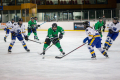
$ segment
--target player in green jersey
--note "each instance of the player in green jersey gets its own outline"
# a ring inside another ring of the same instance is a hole
[[[36,19],[35,21],[33,17],[31,17],[31,19],[28,23],[28,35],[29,37],[32,32],[34,33],[34,39],[39,40],[37,34],[36,30],[38,26],[39,28],[40,26],[41,25],[37,25]]]
[[[46,39],[45,40],[44,46],[43,49],[43,53],[42,51],[41,55],[45,55],[45,51],[48,46],[49,46],[51,42],[58,48],[63,55],[65,54],[63,51],[63,50],[60,44],[59,39],[62,39],[64,34],[64,31],[62,27],[56,25],[58,24],[54,23],[53,23],[51,28],[48,29],[48,34]],[[58,38],[58,33],[60,33],[59,36]]]
[[[102,38],[102,34],[101,29],[104,25],[104,22],[103,22],[101,17],[99,17],[99,21],[95,24],[95,30],[97,30],[101,36]]]

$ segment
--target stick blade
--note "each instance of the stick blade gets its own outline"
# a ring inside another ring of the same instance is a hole
[[[57,59],[61,59],[63,57],[59,56],[54,57]]]

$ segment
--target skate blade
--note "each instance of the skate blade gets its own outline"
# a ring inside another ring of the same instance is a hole
[[[11,54],[11,52],[8,52],[8,54]]]
[[[90,58],[93,60],[97,60],[97,58]]]
[[[105,57],[108,58],[110,57]]]

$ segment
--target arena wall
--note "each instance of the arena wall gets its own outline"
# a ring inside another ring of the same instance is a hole
[[[40,30],[46,30],[51,27],[52,23],[57,23],[59,27],[60,26],[64,28],[64,30],[69,30],[67,31],[71,30],[70,31],[74,30],[74,22],[48,22],[44,23],[43,25],[40,25],[42,26],[37,29]],[[28,23],[26,22],[22,23],[24,24],[26,29],[27,29],[28,25]],[[91,20],[90,25],[91,26],[93,27],[96,22],[92,22]],[[2,26],[4,25],[1,26],[2,23],[0,23],[0,29],[4,28]],[[42,24],[44,22],[38,22],[38,24]],[[111,22],[106,22],[107,24],[106,25]],[[107,29],[106,28],[106,30],[107,30]]]

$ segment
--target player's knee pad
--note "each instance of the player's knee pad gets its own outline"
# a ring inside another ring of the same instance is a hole
[[[98,49],[101,53],[104,49],[102,48],[98,48]]]
[[[25,42],[23,40],[19,42],[21,42],[23,44],[21,45],[25,45]]]
[[[112,45],[113,41],[113,39],[110,39],[108,46],[109,47]]]
[[[113,43],[113,39],[110,39],[110,43],[112,44]]]
[[[93,50],[93,47],[89,45],[88,44],[88,49],[91,50]]]
[[[15,42],[15,40],[12,40],[11,43],[13,46]]]
[[[58,50],[59,48],[59,50],[63,48],[59,47]]]
[[[111,38],[108,36],[107,37],[106,42],[109,42]]]
[[[6,34],[6,37],[10,36],[8,35],[10,34]]]

